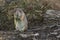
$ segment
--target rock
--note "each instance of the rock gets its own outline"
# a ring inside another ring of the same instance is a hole
[[[59,36],[55,36],[58,38],[60,38],[60,35],[57,35]]]
[[[21,37],[25,38],[33,36],[33,37],[38,36],[39,36],[39,33],[34,33],[36,34],[20,34]]]
[[[56,10],[47,10],[45,14],[43,14],[45,24],[48,26],[53,27],[56,25],[57,26],[59,24],[60,20],[60,11]]]
[[[52,34],[57,35],[59,33],[56,32],[52,32],[54,33],[49,33]]]
[[[60,11],[56,10],[47,10],[45,14],[43,14],[44,16],[43,15],[44,18],[42,26],[43,24],[43,29],[44,27],[46,31],[49,32],[48,34],[47,32],[47,36],[50,38],[47,39],[56,40],[59,38],[60,38]],[[45,24],[45,25],[44,26],[44,24]],[[46,26],[46,27],[45,28],[45,26]],[[47,28],[49,29],[46,29]],[[50,31],[48,31],[48,30],[49,30]]]
[[[54,10],[47,10],[45,15],[43,16],[49,19],[52,19],[57,20],[55,19],[60,18],[60,11]]]

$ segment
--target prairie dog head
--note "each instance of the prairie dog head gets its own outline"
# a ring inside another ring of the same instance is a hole
[[[22,11],[23,10],[18,8],[16,9],[14,14],[15,18],[19,18],[19,19],[23,16],[24,12]]]

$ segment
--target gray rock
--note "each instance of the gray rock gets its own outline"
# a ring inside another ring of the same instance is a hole
[[[36,34],[20,34],[21,37],[25,38],[33,36],[39,36],[39,33],[34,33]]]
[[[47,26],[52,27],[54,27],[56,24],[58,26],[60,23],[60,11],[54,10],[47,10],[45,14],[43,14],[44,16],[43,15],[44,19],[44,22]]]
[[[54,10],[47,10],[45,14],[44,13],[44,17],[49,18],[47,19],[52,19],[56,20],[56,18],[60,18],[60,11]]]
[[[44,16],[43,16],[44,17],[44,20],[43,23],[45,23],[43,24],[43,28],[45,28],[47,32],[48,31],[49,33],[47,34],[48,35],[48,37],[50,37],[51,40],[57,40],[58,38],[60,38],[60,11],[57,11],[57,10],[47,10],[45,14],[43,14]],[[49,29],[46,29],[47,27],[49,27]],[[45,25],[44,24],[45,24]],[[45,27],[46,26],[46,27]],[[49,31],[48,30],[49,30]],[[49,38],[48,39],[49,39]]]
[[[55,36],[58,38],[60,38],[60,35],[57,35],[59,36]]]

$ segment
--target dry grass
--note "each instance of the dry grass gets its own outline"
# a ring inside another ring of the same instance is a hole
[[[1,7],[2,10],[0,10],[1,11],[1,13],[3,13],[4,17],[3,16],[1,16],[1,18],[0,18],[2,22],[0,26],[2,27],[0,28],[1,30],[11,30],[14,29],[14,23],[13,23],[13,19],[10,14],[10,19],[9,19],[9,16],[7,16],[9,13],[8,11],[10,11],[13,10],[14,8],[18,7],[24,10],[23,10],[26,14],[29,24],[29,26],[32,26],[35,25],[36,23],[38,23],[38,22],[40,23],[43,20],[42,13],[45,13],[46,10],[48,9],[51,9],[50,5],[45,2],[45,1],[42,1],[42,0],[15,0],[10,2],[10,3],[6,2],[6,4],[4,6]],[[5,20],[5,19],[7,19]],[[2,15],[2,14],[1,15]],[[2,18],[2,19],[1,18]],[[5,21],[5,22],[4,22]]]

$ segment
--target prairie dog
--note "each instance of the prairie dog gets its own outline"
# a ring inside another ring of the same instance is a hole
[[[16,8],[14,15],[14,21],[16,30],[23,31],[27,30],[28,26],[27,18],[26,18],[25,14],[22,9],[18,8]]]

